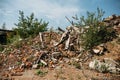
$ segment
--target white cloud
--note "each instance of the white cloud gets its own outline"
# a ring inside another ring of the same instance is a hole
[[[18,14],[18,10],[22,10],[24,11],[26,15],[28,15],[32,12],[34,12],[37,18],[42,16],[43,17],[47,17],[45,18],[50,20],[48,21],[53,21],[57,24],[61,22],[59,21],[65,21],[64,18],[65,20],[65,16],[72,16],[83,11],[83,10],[79,8],[77,4],[78,4],[79,0],[73,0],[75,1],[71,0],[12,0],[14,1],[10,1],[10,5],[7,5],[6,7],[7,11],[6,9],[6,14],[7,14],[11,14],[16,16],[17,19],[18,15],[15,14]],[[9,15],[8,16],[6,15],[6,17],[9,17]]]
[[[54,1],[52,0],[51,2],[48,0],[29,0],[29,2],[28,2],[24,0],[20,0],[16,2],[19,3],[14,5],[18,6],[15,8],[20,9],[25,11],[29,11],[33,12],[38,15],[39,13],[39,15],[44,14],[44,16],[52,17],[55,18],[53,17],[59,18],[63,16],[68,15],[74,13],[78,13],[80,9],[76,6],[78,5],[73,4],[75,5],[71,5],[71,3],[69,4],[67,3],[68,0],[63,2],[64,6],[59,3],[55,2],[55,0]],[[66,5],[65,6],[66,3],[68,4]]]

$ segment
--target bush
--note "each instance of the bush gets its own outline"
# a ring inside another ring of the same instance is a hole
[[[30,16],[24,17],[24,12],[23,11],[19,11],[19,14],[20,16],[18,20],[19,22],[16,24],[14,24],[18,27],[17,28],[14,28],[14,32],[15,30],[19,36],[20,35],[21,38],[26,38],[32,36],[32,37],[38,35],[39,32],[42,32],[47,30],[47,28],[48,22],[43,21],[42,18],[39,22],[37,18],[34,18],[34,14],[33,12]]]
[[[114,30],[110,27],[109,28],[105,26],[102,22],[102,16],[103,16],[105,12],[101,9],[101,11],[98,7],[97,9],[97,13],[95,12],[87,12],[87,16],[86,18],[83,16],[79,18],[76,16],[76,19],[74,16],[74,20],[79,20],[75,22],[74,25],[76,25],[80,27],[80,28],[83,27],[85,29],[83,34],[80,34],[80,38],[82,39],[82,43],[81,44],[84,48],[85,49],[90,49],[95,46],[108,41],[113,39],[116,35]],[[90,27],[86,29],[85,26],[89,26]]]

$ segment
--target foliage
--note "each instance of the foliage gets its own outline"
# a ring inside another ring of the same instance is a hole
[[[20,14],[18,21],[20,21],[16,24],[14,24],[18,27],[13,29],[15,30],[14,31],[18,32],[16,33],[19,34],[21,38],[26,38],[32,36],[32,37],[35,36],[40,32],[46,31],[47,29],[48,22],[43,21],[42,18],[39,22],[37,18],[34,18],[34,14],[33,12],[30,16],[26,16],[25,18],[24,13],[23,11],[19,11],[19,16]]]
[[[43,67],[45,67],[45,64],[44,64],[40,62],[38,65],[38,66]]]
[[[81,69],[80,63],[78,62],[74,62],[73,64],[76,68]]]
[[[13,44],[18,42],[19,40],[20,42],[20,38],[21,39],[19,35],[9,34],[9,36],[7,38],[7,43],[10,44],[8,43],[13,43]]]
[[[113,39],[114,36],[115,38],[115,32],[114,30],[110,28],[110,29],[103,24],[102,21],[102,16],[103,16],[105,12],[101,9],[97,8],[97,13],[95,12],[87,12],[87,16],[86,18],[83,16],[79,18],[77,16],[73,19],[77,21],[73,24],[79,26],[80,28],[84,28],[84,33],[81,35],[80,34],[80,38],[82,39],[82,45],[83,45],[85,49],[91,49],[92,47],[108,41],[109,40]],[[88,26],[90,27],[86,28],[84,27]]]
[[[45,71],[41,71],[40,69],[36,71],[36,74],[42,76],[43,76],[47,73],[49,72]]]

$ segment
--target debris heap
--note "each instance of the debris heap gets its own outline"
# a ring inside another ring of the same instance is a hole
[[[21,72],[22,72],[26,69],[37,69],[47,67],[50,69],[54,69],[56,67],[61,63],[66,63],[71,64],[72,62],[79,63],[79,69],[82,65],[81,64],[82,61],[87,61],[88,59],[93,57],[93,54],[91,53],[98,54],[103,54],[104,52],[107,48],[105,45],[99,45],[94,48],[93,48],[92,52],[88,51],[81,51],[79,48],[78,41],[79,41],[78,37],[79,33],[80,33],[78,29],[74,27],[70,27],[72,28],[68,28],[67,31],[60,29],[61,30],[63,34],[59,34],[56,32],[48,32],[38,33],[40,34],[36,37],[32,39],[30,38],[23,40],[21,40],[18,42],[16,44],[7,46],[0,54],[0,75],[4,76],[9,77],[9,76],[22,75]],[[105,58],[103,62],[102,62],[98,60],[94,60],[88,63],[90,69],[94,69],[100,72],[105,72],[118,73],[119,75],[120,71],[120,68],[119,63],[115,62],[114,60]],[[114,28],[119,34],[120,32],[120,16],[113,15],[109,17],[104,19],[103,24],[104,22],[107,27],[112,26],[113,26],[113,30]],[[73,28],[74,28],[74,30],[70,29]],[[75,31],[76,30],[78,31]],[[119,35],[120,37],[120,34]]]

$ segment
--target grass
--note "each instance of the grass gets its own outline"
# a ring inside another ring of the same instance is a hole
[[[49,71],[43,71],[39,69],[39,70],[36,71],[36,75],[38,75],[42,77],[46,75],[48,72]]]
[[[71,64],[74,66],[76,67],[74,68],[81,69],[80,63],[75,61],[74,60]]]

